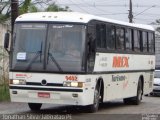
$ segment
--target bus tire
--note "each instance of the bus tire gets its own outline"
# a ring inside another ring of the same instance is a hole
[[[137,88],[137,94],[134,98],[133,96],[133,104],[135,105],[139,105],[142,99],[142,82],[143,81],[139,80]]]
[[[93,104],[92,105],[88,105],[87,107],[87,111],[91,113],[93,113],[97,111],[98,111],[100,100],[100,88],[99,84],[97,84],[94,92],[94,97]]]
[[[41,110],[40,109],[42,105],[41,103],[28,103],[28,105],[30,109],[30,110],[35,111]]]
[[[127,98],[123,99],[124,104],[128,105],[132,104],[131,98]]]
[[[142,99],[142,82],[143,81],[139,80],[137,88],[137,95],[135,97],[127,98],[123,99],[124,103],[127,104],[139,105]]]

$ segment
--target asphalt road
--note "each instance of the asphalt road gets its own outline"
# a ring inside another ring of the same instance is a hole
[[[79,109],[73,106],[60,106],[48,104],[43,104],[42,108],[41,110],[37,112],[33,112],[29,110],[28,105],[25,103],[18,103],[4,102],[0,103],[0,120],[18,120],[22,119],[35,120],[46,119],[50,120],[57,119],[62,120],[60,119],[67,120],[65,119],[71,120],[69,119],[76,120],[106,120],[104,119],[111,120],[160,120],[160,97],[156,97],[150,96],[146,97],[144,96],[141,104],[137,106],[138,105],[125,105],[122,100],[118,100],[105,103],[101,105],[99,111],[95,113],[87,113],[86,114],[85,109]]]

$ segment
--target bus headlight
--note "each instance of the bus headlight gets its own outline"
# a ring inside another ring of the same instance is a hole
[[[26,85],[26,80],[22,80],[14,79],[12,80],[10,80],[10,84],[19,85]]]
[[[82,89],[83,85],[83,82],[74,82],[64,81],[63,84],[63,86],[68,87],[81,87]]]

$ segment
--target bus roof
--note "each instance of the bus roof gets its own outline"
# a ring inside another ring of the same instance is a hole
[[[102,17],[100,17],[93,15],[83,13],[75,12],[38,12],[34,13],[27,13],[19,16],[16,20],[16,22],[19,21],[51,21],[60,22],[58,21],[63,22],[72,22],[83,23],[87,23],[92,20],[96,20],[112,23],[122,25],[133,27],[154,31],[154,28],[152,26],[148,25],[139,24],[131,23],[115,20]]]

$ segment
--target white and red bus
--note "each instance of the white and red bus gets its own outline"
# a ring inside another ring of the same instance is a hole
[[[38,13],[28,13],[20,16],[16,19],[11,46],[10,57],[10,94],[12,102],[27,102],[31,110],[39,110],[44,102],[45,103],[67,105],[86,106],[89,111],[93,112],[97,111],[100,103],[117,99],[123,99],[125,103],[139,104],[143,94],[151,93],[153,85],[153,78],[155,66],[155,47],[154,30],[151,26],[124,22],[104,18],[92,15],[74,12],[42,12]]]

